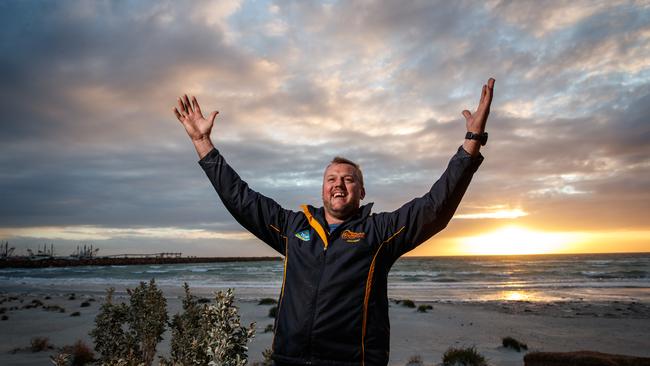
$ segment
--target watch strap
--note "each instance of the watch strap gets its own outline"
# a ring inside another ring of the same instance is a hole
[[[465,139],[476,140],[480,142],[483,147],[486,143],[488,138],[488,134],[487,132],[479,133],[475,133],[468,131],[465,136]]]

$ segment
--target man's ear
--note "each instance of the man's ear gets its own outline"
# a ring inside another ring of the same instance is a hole
[[[360,198],[362,201],[365,197],[365,188],[362,187],[361,189],[361,193]]]

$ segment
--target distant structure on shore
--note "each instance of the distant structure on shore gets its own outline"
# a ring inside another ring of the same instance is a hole
[[[15,249],[15,247],[9,247],[9,244],[7,240],[4,244],[0,245],[0,259],[5,259],[10,257],[13,253]]]
[[[93,245],[88,246],[84,244],[83,247],[77,246],[77,248],[75,252],[71,255],[72,258],[83,259],[90,259],[95,257],[95,255],[99,250],[99,248],[93,248]]]
[[[0,245],[0,268],[25,268],[60,267],[75,266],[84,266],[131,265],[173,264],[188,263],[238,262],[245,261],[270,261],[281,260],[281,257],[198,257],[190,256],[183,257],[181,252],[166,252],[142,254],[137,253],[131,254],[121,254],[97,256],[99,249],[90,244],[80,245],[70,256],[55,256],[54,244],[45,244],[34,253],[31,249],[27,249],[28,256],[13,255],[16,247],[9,247],[9,242]]]
[[[54,244],[50,244],[50,248],[48,250],[47,245],[48,244],[43,244],[43,249],[37,249],[37,253],[35,255],[32,250],[28,248],[27,251],[29,255],[29,258],[33,260],[37,260],[50,259],[54,257]]]
[[[159,259],[170,258],[182,258],[182,252],[139,253],[131,253],[97,256],[100,248],[96,248],[91,244],[78,245],[73,253],[68,256],[56,256],[54,244],[43,244],[42,248],[38,247],[35,254],[31,248],[26,249],[28,255],[24,256],[14,255],[15,247],[9,247],[9,242],[5,240],[5,244],[0,244],[0,259],[10,260],[11,259],[30,260],[35,261],[48,259],[67,260],[111,259],[144,258],[155,258]]]

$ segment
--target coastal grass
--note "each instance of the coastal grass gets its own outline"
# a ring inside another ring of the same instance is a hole
[[[424,366],[424,364],[420,355],[413,355],[408,359],[406,364],[404,365],[407,366]]]
[[[433,308],[433,306],[429,305],[419,305],[417,309],[418,312],[426,313],[427,311],[428,310],[432,310]]]
[[[58,305],[44,305],[42,306],[43,310],[53,312],[65,313],[65,308],[62,307]]]
[[[272,366],[274,365],[273,361],[271,357],[273,353],[273,351],[272,350],[267,348],[262,353],[263,360],[260,362],[261,361],[254,362],[250,365],[254,366]]]
[[[60,354],[64,354],[69,355],[69,360],[72,366],[80,366],[89,364],[95,361],[95,356],[90,346],[89,346],[81,340],[77,340],[73,345],[65,346],[61,350]]]
[[[512,337],[508,336],[502,339],[502,343],[503,347],[508,348],[510,348],[517,351],[517,352],[521,352],[521,350],[526,350],[528,349],[527,344],[524,343],[519,341]]]
[[[414,302],[412,300],[408,299],[403,299],[405,300],[401,300],[400,304],[405,307],[411,308],[415,308],[416,306]]]
[[[39,352],[48,350],[54,348],[50,341],[48,337],[33,337],[30,342],[30,350],[33,352]]]
[[[273,305],[277,304],[277,300],[276,300],[272,298],[262,298],[258,303],[258,305]]]
[[[475,347],[459,348],[450,347],[444,352],[442,366],[488,366],[487,362],[484,356],[477,351]]]
[[[272,318],[276,318],[278,310],[278,307],[276,306],[269,308],[268,316]]]

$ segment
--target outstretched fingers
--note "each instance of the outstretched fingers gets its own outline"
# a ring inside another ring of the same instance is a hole
[[[175,108],[172,108],[172,110],[176,117],[181,123],[183,118],[183,117],[179,111],[178,111],[177,107],[173,107]]]
[[[491,104],[493,96],[493,91],[495,80],[494,78],[490,78],[488,81],[487,85],[484,86],[484,90],[486,91],[485,100],[486,98],[487,107],[489,108]]]
[[[185,106],[185,108],[189,115],[190,114],[194,112],[194,111],[191,104],[189,99],[187,95],[188,94],[185,94],[183,100],[183,102]]]
[[[177,97],[178,106],[178,110],[182,116],[185,116],[188,112],[186,107],[184,103],[183,102],[181,97],[179,97],[178,99]]]
[[[214,111],[210,114],[209,118],[210,124],[214,124],[213,123],[216,117],[219,113],[218,111]]]
[[[192,96],[192,105],[194,109],[194,111],[198,113],[200,116],[204,116],[203,115],[198,102],[195,96]]]
[[[477,111],[485,112],[489,113],[490,107],[492,101],[493,93],[493,89],[495,80],[492,78],[490,78],[487,84],[483,85],[479,106]]]

